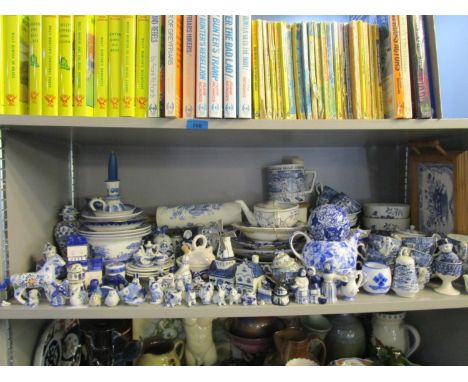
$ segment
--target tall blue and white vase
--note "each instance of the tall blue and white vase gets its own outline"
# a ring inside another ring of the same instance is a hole
[[[79,213],[77,209],[70,205],[65,205],[61,211],[59,215],[62,220],[58,222],[55,226],[53,231],[56,244],[58,246],[60,254],[65,259],[67,255],[67,245],[68,239],[70,235],[78,233],[79,226],[79,222],[77,221],[77,217]]]

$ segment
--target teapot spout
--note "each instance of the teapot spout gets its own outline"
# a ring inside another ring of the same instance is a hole
[[[258,224],[257,220],[255,216],[250,210],[246,204],[243,200],[236,200],[235,202],[240,205],[240,206],[246,217],[249,223],[253,226],[258,226]]]

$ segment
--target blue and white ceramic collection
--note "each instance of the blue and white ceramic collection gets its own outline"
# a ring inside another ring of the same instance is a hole
[[[392,276],[390,268],[387,265],[374,262],[367,262],[363,264],[362,269],[364,281],[363,284],[363,289],[367,292],[371,294],[386,294],[390,290],[392,283]]]
[[[340,241],[344,240],[348,237],[350,230],[350,224],[345,211],[341,208],[331,204],[326,204],[315,208],[311,213],[308,222],[308,230],[314,240],[323,241]]]

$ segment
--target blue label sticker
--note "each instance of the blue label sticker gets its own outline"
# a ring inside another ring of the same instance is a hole
[[[186,128],[189,129],[208,129],[208,122],[209,121],[205,120],[190,119],[186,121]]]

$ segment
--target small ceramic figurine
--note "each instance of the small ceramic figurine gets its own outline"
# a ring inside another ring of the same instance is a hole
[[[217,289],[218,289],[213,298],[213,303],[218,305],[219,306],[225,306],[226,304],[225,300],[226,294],[226,287],[223,285],[218,285]]]
[[[54,238],[59,248],[59,251],[62,256],[66,256],[67,252],[66,249],[66,245],[69,236],[77,232],[79,228],[80,224],[76,219],[79,214],[78,210],[71,205],[64,206],[59,215],[61,216],[62,220],[58,222],[54,228]]]
[[[61,307],[65,305],[66,303],[66,299],[68,298],[69,284],[68,280],[64,280],[61,284],[54,283],[52,284],[52,288],[50,292],[50,296],[49,300],[51,305],[54,307]]]
[[[258,286],[257,293],[257,299],[258,305],[272,304],[272,298],[273,290],[271,286],[269,281],[266,279],[264,279],[259,287]]]
[[[319,304],[319,300],[321,293],[319,284],[312,284],[310,289],[309,290],[309,303],[314,304]]]
[[[87,304],[88,302],[88,297],[83,285],[81,284],[70,284],[70,300],[69,298],[70,305],[75,306],[82,306]]]
[[[164,300],[164,293],[162,289],[161,283],[159,281],[155,281],[154,277],[150,277],[149,280],[150,300],[150,304],[157,305],[161,304]]]
[[[434,270],[438,278],[442,279],[442,285],[434,289],[437,293],[454,296],[461,293],[453,287],[452,282],[459,278],[461,276],[463,268],[463,263],[457,255],[453,251],[453,244],[448,241],[448,239],[442,239],[438,241],[438,253],[436,253],[436,258],[434,262]]]
[[[104,302],[105,306],[112,307],[117,306],[120,300],[120,298],[117,291],[113,288],[109,286],[104,286],[100,288],[103,294]]]
[[[214,292],[214,287],[213,283],[210,282],[206,282],[201,288],[199,292],[199,296],[203,305],[212,304],[212,300]]]
[[[232,287],[231,287],[228,293],[228,297],[229,305],[238,304],[239,304],[241,299],[241,295],[237,289],[238,288]]]
[[[167,291],[165,295],[165,305],[166,307],[170,307],[172,308],[178,305],[181,305],[182,301],[182,296],[183,290],[171,287]]]
[[[192,276],[190,268],[190,260],[189,255],[185,254],[180,258],[180,261],[179,268],[175,273],[175,278],[179,278],[183,279],[184,283],[188,284],[192,282]]]
[[[145,288],[141,286],[139,279],[136,275],[130,284],[119,292],[119,295],[126,304],[132,305],[136,305],[140,304],[144,302],[146,293]]]
[[[281,284],[277,284],[273,291],[272,303],[275,305],[285,306],[289,304],[289,292],[286,286]]]
[[[213,340],[212,331],[213,333],[212,324],[213,318],[201,317],[203,318],[188,318],[184,319],[184,326],[186,337],[186,351],[185,353],[187,365],[192,366],[199,366],[204,365],[208,366],[216,364],[217,358],[217,350]]]
[[[193,287],[192,284],[188,283],[189,284],[185,284],[185,298],[187,306],[191,307],[192,305],[196,305],[196,292]]]
[[[39,291],[36,289],[30,289],[28,293],[27,306],[34,308],[38,306],[39,304]]]
[[[90,293],[89,301],[89,305],[94,307],[101,306],[102,302],[102,294],[98,279],[96,279],[91,280],[89,291]]]
[[[257,305],[257,301],[256,294],[254,291],[245,291],[242,296],[242,304],[246,306]]]
[[[321,288],[321,292],[324,298],[326,298],[327,302],[332,304],[337,302],[337,290],[335,281],[339,279],[333,269],[332,264],[326,264],[322,275],[323,281]],[[320,298],[319,301],[320,303]]]
[[[316,268],[312,266],[308,266],[310,267],[307,267],[307,276],[309,280],[309,285],[318,284],[320,287],[320,285],[322,281],[321,277],[317,274]]]
[[[360,287],[364,281],[362,271],[354,271],[345,276],[347,279],[343,281],[346,283],[339,287],[338,292],[338,296],[340,296],[343,300],[348,301],[353,301],[358,292]]]
[[[295,302],[299,304],[308,304],[309,302],[309,295],[308,297],[309,289],[309,280],[307,277],[305,268],[302,268],[299,272],[299,276],[295,278],[295,281],[292,287],[295,288]]]

